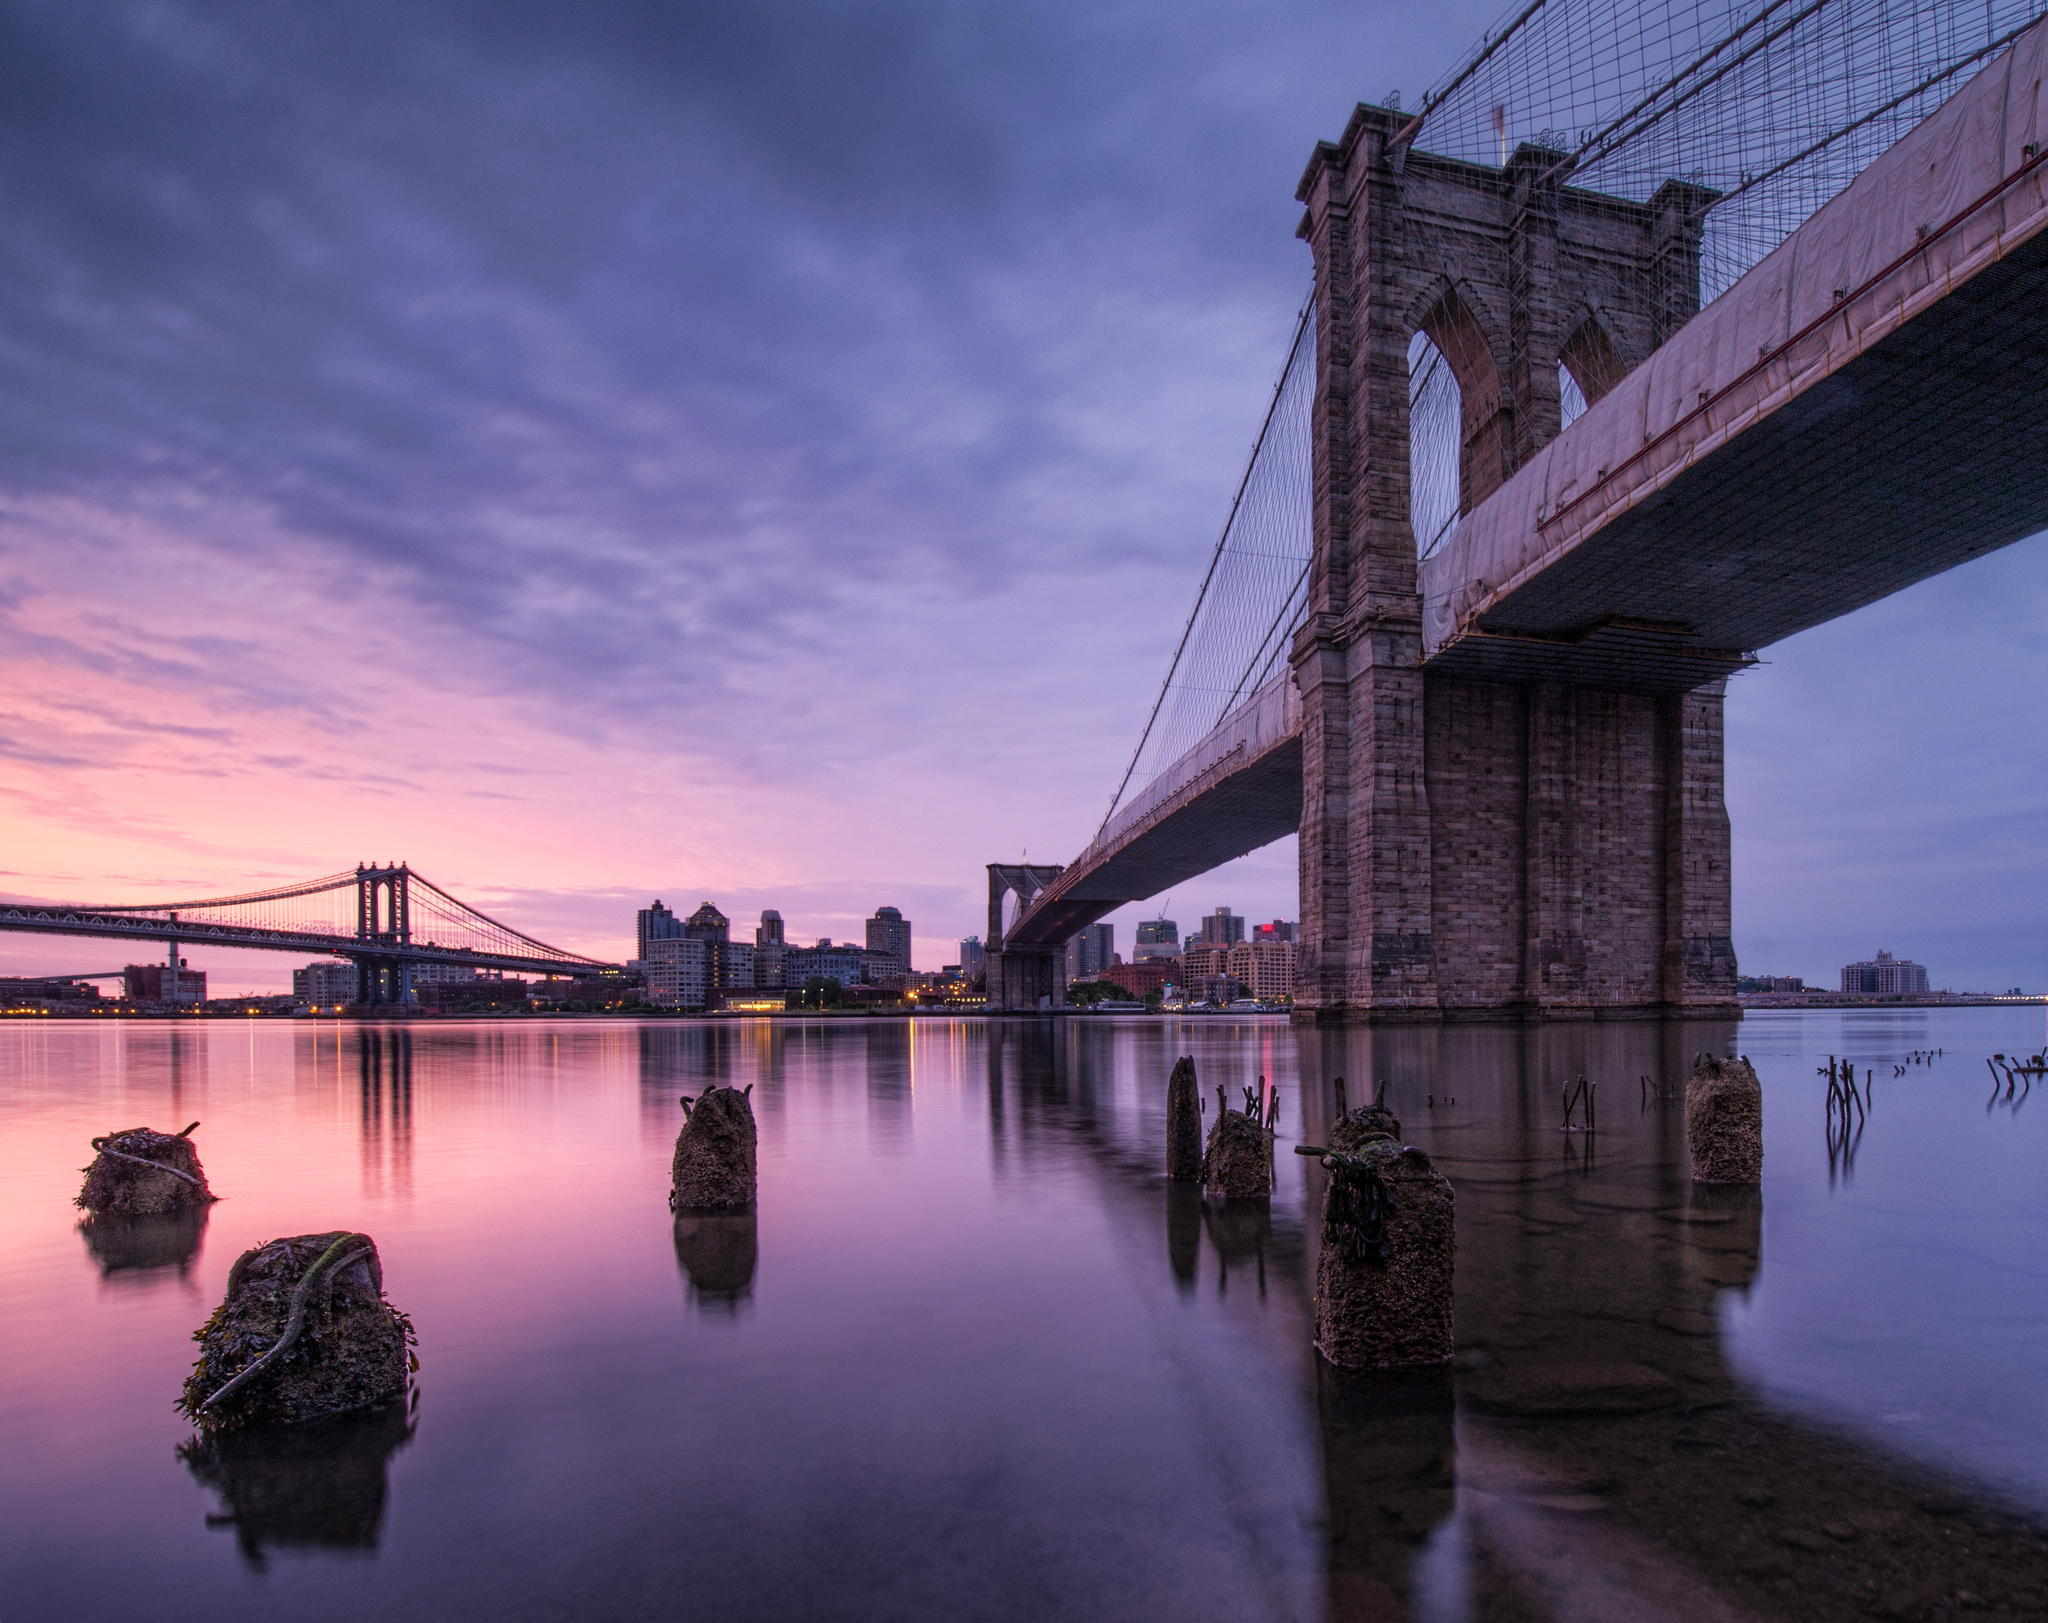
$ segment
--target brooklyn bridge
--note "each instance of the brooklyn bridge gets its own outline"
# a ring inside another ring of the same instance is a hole
[[[1648,9],[1532,0],[1410,110],[1360,104],[1337,139],[1314,147],[1297,192],[1314,285],[1165,682],[1100,829],[1069,865],[989,867],[990,1007],[1031,1011],[1061,1001],[1060,946],[1082,926],[1291,833],[1301,842],[1297,1019],[1587,1018],[1727,1011],[1734,1003],[1730,829],[1723,798],[1723,691],[1771,644],[2048,527],[2048,112],[2048,25],[2033,2],[1965,8],[1876,0]]]
[[[181,944],[325,955],[356,965],[358,1004],[402,1004],[411,1000],[412,976],[423,965],[440,965],[516,973],[571,974],[613,966],[555,948],[494,919],[402,864],[370,865],[260,891],[193,901],[141,904],[0,903],[0,931],[104,938],[164,944],[175,961]]]

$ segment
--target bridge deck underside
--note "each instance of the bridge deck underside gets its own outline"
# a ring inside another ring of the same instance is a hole
[[[1005,934],[1005,949],[1052,948],[1121,905],[1154,895],[1299,830],[1302,804],[1302,759],[1299,735],[1282,740],[1235,771],[1215,778],[1096,861],[1079,863]]]
[[[1594,646],[1623,633],[1592,628],[1613,620],[1684,625],[1673,655],[1707,669],[1715,654],[1759,648],[1889,595],[1934,574],[2048,528],[2048,454],[2042,450],[2041,424],[2048,419],[2048,238],[2043,236],[1955,288],[1908,324],[1681,472],[1665,489],[1623,512],[1493,605],[1431,660],[1431,667],[1474,676],[1565,675],[1573,640]],[[1679,685],[1694,674],[1690,664],[1672,666]]]

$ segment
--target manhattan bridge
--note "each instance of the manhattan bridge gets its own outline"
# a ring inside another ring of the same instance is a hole
[[[249,893],[190,901],[142,904],[0,904],[0,931],[104,938],[166,944],[175,964],[181,944],[329,955],[357,966],[357,1003],[400,1004],[410,1002],[413,973],[427,965],[516,973],[577,974],[614,966],[563,951],[495,920],[401,863],[392,865],[357,865],[354,869]]]

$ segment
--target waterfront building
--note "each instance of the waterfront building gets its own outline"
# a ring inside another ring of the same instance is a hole
[[[474,975],[462,981],[436,981],[414,986],[415,1000],[422,1009],[449,1012],[487,1008],[526,1008],[530,1000],[530,984],[523,979],[484,975]]]
[[[1066,974],[1069,983],[1099,978],[1115,961],[1114,944],[1114,926],[1106,921],[1085,927],[1068,940],[1065,950]]]
[[[1197,982],[1212,979],[1227,972],[1230,948],[1204,944],[1189,947],[1181,956],[1185,982],[1192,988]]]
[[[354,1003],[357,992],[357,969],[353,964],[339,961],[315,961],[292,971],[292,995],[297,1002],[317,1007],[325,1007]],[[473,972],[466,970],[461,971],[463,978],[473,978]],[[420,979],[417,968],[414,973],[415,985]]]
[[[412,966],[410,977],[413,986],[442,982],[465,982],[477,978],[479,972],[468,966],[443,963],[419,963]]]
[[[1137,962],[1178,957],[1181,951],[1176,920],[1163,918],[1152,920],[1142,920],[1136,926],[1133,959]]]
[[[911,967],[912,949],[912,926],[894,906],[883,906],[866,921],[865,934],[866,946],[869,951],[887,957],[907,976]]]
[[[0,977],[0,1007],[17,1008],[25,1006],[97,1001],[101,995],[93,982],[75,980],[65,977]]]
[[[645,959],[649,945],[652,941],[680,938],[684,933],[683,922],[657,898],[648,908],[639,910],[637,917],[636,942],[636,957]]]
[[[970,982],[979,980],[985,975],[985,952],[983,943],[978,936],[970,936],[959,942],[960,962],[960,974]]]
[[[1291,999],[1294,994],[1298,948],[1293,941],[1258,934],[1251,941],[1237,943],[1226,954],[1226,972],[1244,988],[1248,995],[1262,999]]]
[[[1206,946],[1231,946],[1245,940],[1245,920],[1232,912],[1228,906],[1221,906],[1203,919],[1202,937]]]
[[[870,955],[865,947],[848,942],[836,944],[824,937],[814,947],[791,949],[786,960],[786,982],[793,991],[799,989],[813,977],[835,980],[844,988],[867,984],[873,967],[879,963],[885,972],[893,966],[893,960]]]
[[[1138,959],[1130,963],[1115,964],[1100,972],[1096,978],[1114,984],[1132,998],[1142,998],[1151,993],[1163,993],[1166,987],[1175,980],[1181,970],[1177,959],[1154,957]]]
[[[165,963],[124,966],[123,975],[123,996],[132,1001],[183,1004],[200,1004],[206,1000],[206,972],[191,970],[186,959],[178,958]]]
[[[656,1006],[695,1012],[708,1007],[713,981],[716,943],[699,937],[666,937],[650,940],[641,959],[628,967],[643,976],[646,1001]]]
[[[1880,949],[1873,960],[1846,965],[1842,968],[1840,987],[1841,992],[1872,995],[1925,994],[1929,989],[1927,971],[1921,964],[1894,957],[1890,952]]]

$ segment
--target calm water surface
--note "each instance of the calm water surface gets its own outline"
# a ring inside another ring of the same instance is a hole
[[[0,1621],[36,1620],[1049,1619],[1763,1619],[2048,1616],[2048,1103],[1993,1097],[1984,1056],[2044,1046],[2041,1009],[1759,1014],[1732,1024],[1295,1032],[1274,1021],[667,1023],[20,1025],[1,1030]],[[414,1409],[193,1457],[171,1404],[236,1254],[276,1235],[343,1228],[378,1239],[390,1298],[417,1321],[423,1365]],[[1458,1188],[1460,1368],[1443,1376],[1379,1382],[1321,1370],[1308,1347],[1320,1170],[1284,1150],[1329,1122],[1334,1076],[1373,1080]],[[1195,1053],[1205,1086],[1272,1077],[1283,1091],[1279,1190],[1269,1209],[1207,1207],[1161,1178],[1164,1078],[1176,1053]],[[220,1202],[193,1234],[84,1236],[71,1203],[94,1134],[193,1121]],[[679,1092],[750,1082],[762,1135],[757,1214],[677,1225],[665,1207]],[[1678,1092],[1694,1052],[1737,1048],[1766,1083],[1767,1177],[1760,1195],[1697,1193],[1686,1175]],[[1833,1052],[1875,1070],[1874,1104],[1848,1140],[1830,1134],[1819,1062]],[[1600,1085],[1597,1134],[1560,1133],[1559,1086],[1582,1073]]]

